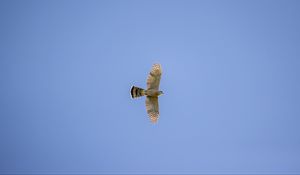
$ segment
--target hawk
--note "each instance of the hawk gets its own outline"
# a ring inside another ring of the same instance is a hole
[[[148,76],[147,81],[147,88],[145,91],[143,88],[135,87],[137,86],[132,86],[131,90],[131,94],[132,98],[138,98],[136,97],[146,96],[146,109],[149,117],[152,123],[156,123],[158,119],[159,115],[159,111],[158,96],[159,96],[164,93],[163,92],[159,90],[159,86],[162,72],[161,65],[159,64],[154,64]]]

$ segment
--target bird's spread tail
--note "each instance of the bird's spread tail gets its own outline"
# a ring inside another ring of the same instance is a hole
[[[131,90],[131,94],[132,98],[135,98],[140,97],[145,95],[145,90],[141,88],[133,86],[132,86]]]

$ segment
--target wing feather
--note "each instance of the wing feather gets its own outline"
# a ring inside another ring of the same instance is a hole
[[[151,97],[147,96],[146,99],[146,109],[149,117],[152,123],[156,123],[158,119],[159,115],[159,110],[158,97]]]
[[[159,86],[161,77],[162,71],[160,64],[154,64],[152,67],[152,68],[148,76],[147,81],[147,89],[152,89],[159,90]]]

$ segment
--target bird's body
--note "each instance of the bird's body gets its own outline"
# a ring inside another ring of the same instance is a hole
[[[147,82],[147,88],[145,91],[143,88],[135,87],[137,86],[132,86],[131,90],[131,94],[132,98],[138,98],[136,97],[146,96],[146,109],[151,121],[154,123],[156,123],[159,116],[159,111],[158,98],[163,92],[159,90],[160,78],[161,78],[162,70],[160,65],[158,64],[154,64],[148,77]]]
[[[145,93],[146,96],[155,97],[157,97],[162,94],[162,91],[157,90],[153,89],[148,89],[150,90],[146,90]]]

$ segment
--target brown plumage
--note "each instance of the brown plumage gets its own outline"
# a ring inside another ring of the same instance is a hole
[[[162,71],[161,66],[158,64],[154,64],[148,76],[147,81],[147,90],[145,90],[141,88],[133,86],[131,89],[131,94],[132,98],[135,98],[140,97],[145,95],[146,97],[146,110],[150,119],[152,123],[156,123],[158,119],[159,115],[159,111],[158,96],[164,93],[161,91],[159,91],[159,87]]]

